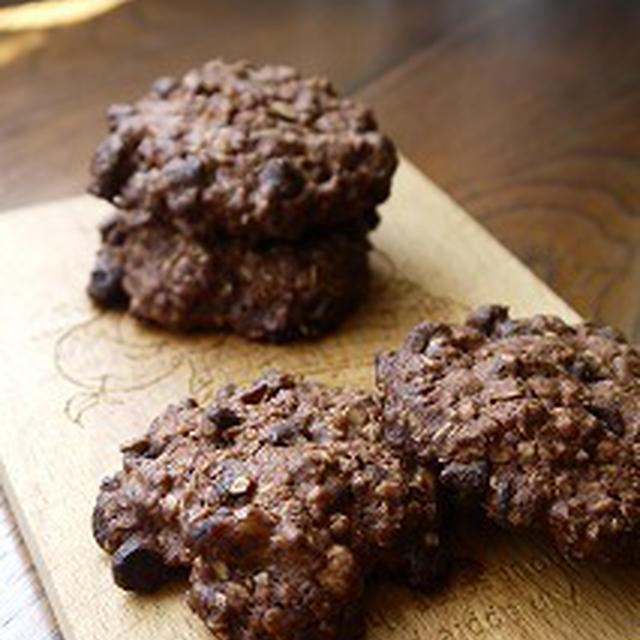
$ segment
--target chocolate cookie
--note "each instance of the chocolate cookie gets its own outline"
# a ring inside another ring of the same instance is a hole
[[[561,551],[572,557],[632,561],[640,558],[640,354],[612,329],[587,323],[571,327],[556,317],[540,316],[513,321],[504,307],[493,306],[477,309],[462,326],[425,322],[413,329],[398,350],[378,355],[376,366],[377,383],[384,400],[385,432],[387,440],[413,460],[438,465],[440,480],[453,498],[462,503],[482,505],[488,517],[506,527],[540,529],[549,533]]]
[[[108,112],[109,133],[99,146],[93,159],[91,192],[126,210],[152,212],[155,217],[169,220],[183,232],[208,240],[212,236],[240,236],[246,240],[273,239],[294,240],[320,227],[331,229],[359,220],[387,197],[397,160],[393,144],[379,132],[371,112],[361,105],[338,97],[326,79],[315,77],[303,78],[292,68],[281,66],[254,66],[242,61],[231,65],[216,59],[176,80],[165,77],[155,82],[150,93],[131,105],[113,105]]]
[[[252,248],[238,242],[213,243],[206,245],[182,235],[167,224],[152,222],[132,225],[121,217],[103,228],[103,243],[91,275],[88,292],[95,301],[106,306],[127,306],[132,315],[168,328],[184,330],[203,329],[229,330],[251,339],[281,342],[301,337],[313,337],[334,328],[357,306],[367,292],[369,277],[366,229],[354,227],[294,245],[280,244]]]
[[[190,399],[179,404],[171,405],[153,421],[147,433],[141,438],[123,445],[123,470],[102,481],[92,520],[93,534],[99,545],[113,556],[113,572],[117,584],[123,588],[142,592],[155,590],[171,577],[170,568],[187,568],[191,561],[191,554],[184,542],[179,521],[179,504],[199,449],[206,442],[205,435],[213,428],[202,409]],[[137,562],[141,556],[148,568],[144,580],[139,580]]]
[[[164,566],[191,566],[189,604],[213,632],[234,640],[281,638],[308,640],[356,637],[362,629],[362,593],[368,578],[381,574],[418,586],[430,586],[438,568],[438,516],[433,475],[417,466],[405,467],[381,440],[378,403],[365,393],[332,389],[272,372],[247,387],[222,389],[213,405],[201,409],[191,402],[169,408],[142,439],[126,447],[123,470],[103,483],[94,514],[94,535],[101,546],[114,555],[114,575],[126,589],[155,588],[165,579]],[[160,563],[152,578],[159,576],[158,584],[146,585],[122,562],[133,550]]]

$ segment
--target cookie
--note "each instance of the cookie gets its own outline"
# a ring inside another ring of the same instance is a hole
[[[103,242],[91,275],[88,292],[95,301],[104,306],[125,306],[133,316],[171,329],[184,330],[208,329],[227,330],[251,339],[279,342],[317,336],[334,328],[356,307],[366,294],[369,282],[368,245],[365,228],[355,228],[300,242],[296,245],[278,244],[260,247],[251,247],[238,242],[213,243],[206,245],[180,233],[167,224],[146,221],[133,225],[121,216],[103,228]]]
[[[413,329],[399,349],[378,355],[376,363],[377,384],[384,399],[385,436],[392,445],[412,459],[437,466],[440,480],[454,501],[464,505],[480,505],[490,519],[505,527],[546,531],[564,554],[576,558],[634,561],[640,558],[640,353],[612,329],[587,323],[570,326],[557,317],[543,316],[513,320],[504,307],[492,306],[477,309],[462,326],[425,322]]]
[[[193,466],[193,462],[211,427],[202,409],[190,399],[170,406],[152,422],[148,431],[144,436],[122,446],[123,466],[121,471],[103,480],[92,516],[92,527],[94,538],[103,549],[112,555],[112,564],[115,582],[123,588],[140,592],[153,592],[173,576],[171,569],[188,568],[192,556],[184,542],[179,522],[179,501]],[[138,578],[139,566],[143,560],[146,567],[144,579]],[[200,439],[190,438],[191,434],[198,434]]]
[[[337,95],[326,78],[303,77],[288,66],[254,66],[245,62],[230,64],[215,59],[177,79],[163,78],[155,82],[150,93],[131,105],[113,105],[108,112],[109,134],[96,149],[91,168],[93,178],[89,191],[128,211],[151,211],[156,218],[170,221],[183,233],[205,238],[231,236],[253,241],[268,239],[295,240],[321,228],[331,230],[359,220],[387,197],[397,161],[394,145],[380,132],[369,109]]]
[[[382,440],[377,400],[362,392],[333,389],[272,372],[245,387],[222,389],[211,406],[201,408],[190,402],[168,408],[142,439],[125,447],[123,470],[103,483],[93,516],[94,535],[101,546],[114,556],[114,575],[122,587],[140,590],[140,578],[115,562],[135,549],[146,559],[159,560],[157,569],[146,573],[159,579],[141,590],[156,588],[168,577],[163,567],[191,567],[188,602],[213,633],[235,640],[258,638],[326,639],[355,637],[363,630],[363,588],[373,576],[383,576],[421,587],[432,586],[440,566],[438,511],[434,476],[420,467],[405,467]]]

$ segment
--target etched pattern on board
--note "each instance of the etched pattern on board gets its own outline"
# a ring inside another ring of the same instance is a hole
[[[299,372],[327,382],[365,386],[371,382],[373,356],[380,349],[393,347],[413,325],[424,319],[456,320],[468,310],[462,303],[433,295],[400,275],[392,261],[377,250],[373,257],[373,284],[367,302],[334,333],[322,339],[285,346],[251,343],[228,334],[219,333],[179,335],[141,324],[124,314],[110,311],[97,313],[65,330],[55,342],[54,361],[57,373],[77,390],[64,400],[63,412],[71,422],[85,428],[91,421],[86,418],[101,405],[135,402],[136,393],[150,394],[161,382],[177,374],[186,379],[186,386],[177,383],[177,395],[189,395],[204,403],[210,399],[219,385],[230,381],[243,382],[269,368]],[[177,399],[169,396],[164,403]]]

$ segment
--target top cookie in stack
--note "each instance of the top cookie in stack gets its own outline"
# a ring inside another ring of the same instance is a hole
[[[91,192],[112,202],[118,209],[117,224],[108,226],[89,288],[92,297],[102,303],[126,300],[132,314],[177,329],[210,328],[229,329],[255,339],[284,340],[318,334],[335,326],[363,296],[368,278],[366,233],[377,223],[376,206],[388,196],[397,158],[393,145],[378,129],[372,113],[363,106],[338,96],[325,78],[305,77],[287,66],[261,66],[215,60],[188,72],[182,79],[162,78],[153,83],[151,92],[132,104],[111,106],[108,112],[109,133],[98,147],[93,158]],[[250,261],[254,272],[268,275],[259,285],[238,267]]]
[[[108,112],[109,135],[100,144],[93,159],[91,191],[122,209],[150,211],[155,219],[169,221],[182,231],[206,239],[220,235],[252,241],[277,240],[294,241],[307,234],[368,219],[371,211],[388,196],[396,155],[392,143],[379,132],[371,112],[363,106],[337,96],[327,79],[315,77],[305,78],[287,66],[255,67],[245,62],[230,64],[215,60],[187,73],[180,81],[164,77],[155,82],[150,93],[132,105],[113,105]]]

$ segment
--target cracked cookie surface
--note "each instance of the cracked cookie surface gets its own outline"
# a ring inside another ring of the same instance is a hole
[[[103,242],[91,275],[88,291],[92,298],[102,306],[126,307],[133,316],[175,330],[215,329],[232,331],[249,339],[280,342],[317,336],[334,328],[353,311],[366,295],[369,279],[367,229],[358,227],[292,245],[278,244],[257,249],[232,241],[206,245],[179,233],[166,224],[144,221],[135,225],[119,214],[103,228]]]
[[[114,575],[122,587],[140,590],[140,579],[127,586],[127,566],[115,566],[133,547],[146,558],[160,559],[158,587],[166,577],[160,567],[191,567],[189,604],[213,632],[230,639],[276,638],[309,639],[353,638],[362,631],[362,595],[367,580],[377,574],[421,587],[431,586],[439,569],[439,525],[434,476],[419,466],[407,468],[382,441],[378,401],[363,392],[337,390],[272,372],[248,386],[223,388],[210,406],[201,408],[191,401],[171,407],[153,423],[147,435],[125,447],[123,470],[103,483],[93,516],[95,540],[114,557]]]
[[[378,355],[376,365],[377,384],[384,399],[385,431],[388,441],[410,458],[438,466],[440,480],[452,498],[466,505],[481,505],[489,518],[506,527],[540,529],[549,533],[562,553],[577,558],[632,561],[640,559],[640,353],[612,329],[587,323],[570,326],[552,315],[512,320],[504,307],[492,306],[477,309],[463,325],[424,322],[411,331],[400,349]]]
[[[357,103],[338,97],[326,78],[302,77],[298,72],[286,66],[255,66],[242,61],[231,65],[215,59],[177,79],[162,78],[154,83],[151,92],[132,104],[111,105],[107,115],[109,133],[96,150],[91,167],[93,180],[89,191],[114,203],[118,208],[131,211],[146,210],[159,219],[168,220],[182,232],[208,241],[212,237],[237,236],[249,241],[276,239],[292,241],[319,229],[331,230],[358,221],[387,197],[397,161],[394,145],[379,132],[371,111]]]

